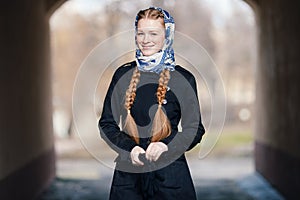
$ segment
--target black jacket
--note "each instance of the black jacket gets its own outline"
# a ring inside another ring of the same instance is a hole
[[[127,112],[124,107],[124,97],[132,75],[133,71],[136,66],[136,62],[131,62],[119,67],[114,74],[105,99],[101,118],[99,121],[99,127],[101,136],[119,155],[116,160],[116,168],[111,193],[111,199],[120,199],[116,196],[123,194],[126,190],[122,189],[120,183],[129,181],[132,191],[130,199],[150,199],[156,195],[156,199],[164,196],[161,191],[165,184],[179,178],[181,181],[179,185],[180,190],[176,189],[178,194],[172,197],[172,193],[166,191],[171,199],[180,199],[179,190],[186,197],[187,193],[192,193],[190,197],[195,198],[194,189],[184,155],[185,151],[189,150],[199,143],[205,131],[201,121],[200,109],[198,99],[195,78],[190,72],[177,65],[174,71],[170,72],[171,77],[168,85],[169,89],[166,94],[166,100],[163,105],[163,108],[166,113],[171,125],[172,130],[170,136],[160,141],[168,145],[168,151],[162,155],[157,162],[148,163],[143,167],[136,167],[131,164],[130,156],[130,151],[134,146],[138,145],[146,150],[149,143],[150,145],[152,121],[157,108],[157,103],[156,92],[158,84],[159,75],[154,73],[146,72],[141,72],[140,81],[137,87],[136,96],[134,103],[131,109],[131,113],[138,127],[140,139],[140,144],[136,144],[127,133],[121,130],[119,124],[124,122]],[[181,121],[182,132],[179,132],[178,126]],[[143,195],[143,198],[138,198],[137,194]],[[160,175],[163,181],[159,183]]]

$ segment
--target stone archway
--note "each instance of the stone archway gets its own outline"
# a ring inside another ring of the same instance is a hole
[[[1,30],[0,35],[1,40],[0,53],[1,73],[0,71],[1,88],[0,141],[0,199],[31,199],[43,190],[55,176],[55,160],[54,141],[52,127],[52,106],[51,83],[50,50],[49,39],[49,27],[48,18],[53,9],[62,1],[45,0],[41,1],[25,0],[27,1],[2,1],[0,4],[1,18],[0,23]]]
[[[286,197],[291,199],[295,198],[300,187],[300,150],[298,142],[300,141],[299,124],[300,119],[299,108],[300,95],[299,90],[299,77],[300,70],[298,66],[299,39],[300,27],[299,21],[300,17],[299,12],[300,2],[295,0],[287,2],[280,0],[271,1],[269,0],[249,0],[255,11],[258,24],[259,52],[258,51],[259,61],[257,75],[256,113],[255,148],[255,164],[256,170],[260,173],[277,189]]]
[[[13,1],[9,3],[5,1],[0,3],[1,18],[0,23],[1,30],[0,35],[1,40],[0,53],[1,71],[0,75],[2,93],[1,97],[0,134],[0,199],[30,199],[37,195],[55,177],[55,162],[54,141],[52,131],[51,78],[48,17],[66,0],[47,0],[39,1],[27,0],[22,2]],[[300,1],[292,0],[288,2],[281,0],[246,0],[254,9],[258,23],[260,48],[259,52],[259,61],[257,85],[257,114],[255,143],[256,149],[255,154],[256,170],[269,180],[272,185],[289,198],[297,197],[297,189],[299,189],[300,165],[300,150],[298,146],[300,123],[299,104],[300,100],[299,85],[300,80],[298,76],[300,69],[298,65],[298,54],[300,46],[298,37],[300,30],[300,15],[298,11],[300,7]]]

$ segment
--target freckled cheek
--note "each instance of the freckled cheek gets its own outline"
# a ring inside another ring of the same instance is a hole
[[[162,48],[165,40],[165,36],[164,35],[162,36],[156,39],[159,39],[157,40],[157,44],[159,44]]]
[[[137,45],[140,50],[142,47],[142,40],[137,39]]]
[[[158,40],[155,42],[157,46],[161,49],[163,47],[164,41],[165,40]]]
[[[140,37],[136,37],[136,40],[139,45],[142,41],[142,38]]]

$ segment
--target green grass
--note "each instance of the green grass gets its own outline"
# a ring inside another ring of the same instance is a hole
[[[223,156],[244,155],[248,155],[252,153],[251,150],[252,144],[254,139],[252,130],[250,128],[246,127],[225,127],[221,133],[216,143],[213,148],[209,153],[209,157],[214,156]],[[187,154],[189,154],[193,156],[197,154],[201,151],[201,145],[198,145]],[[209,137],[209,134],[216,135],[216,133],[211,132],[207,132],[204,137],[202,141],[202,145],[204,146],[205,141],[205,137]],[[209,147],[202,147],[203,149],[206,148],[205,151],[207,151]]]
[[[250,145],[252,145],[253,141],[254,140],[252,131],[249,129],[240,130],[228,129],[224,129],[224,130],[221,134],[212,152],[212,155],[218,156],[227,155],[233,155],[242,154],[241,150],[239,149],[244,149],[248,147]]]
[[[248,144],[252,142],[253,140],[253,135],[251,131],[250,130],[246,130],[244,131],[225,131],[222,133],[221,134],[218,141],[216,145],[219,148],[228,148],[236,146]]]

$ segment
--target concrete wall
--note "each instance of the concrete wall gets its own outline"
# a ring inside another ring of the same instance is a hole
[[[300,1],[296,0],[287,1],[281,0],[257,0],[258,8],[256,11],[258,21],[259,29],[260,50],[259,51],[260,62],[257,71],[257,98],[255,148],[255,156],[256,170],[269,180],[272,185],[274,186],[288,198],[295,199],[300,188],[300,150],[299,146],[300,138],[300,88],[300,71],[299,60],[300,44],[299,40],[300,30]]]
[[[0,50],[0,86],[1,90],[0,107],[0,199],[31,199],[35,196],[52,180],[55,175],[55,164],[54,141],[52,131],[52,110],[50,52],[49,41],[49,27],[47,15],[47,1],[37,0],[18,1],[14,0],[12,1],[1,1],[0,6],[0,37],[1,41]]]

